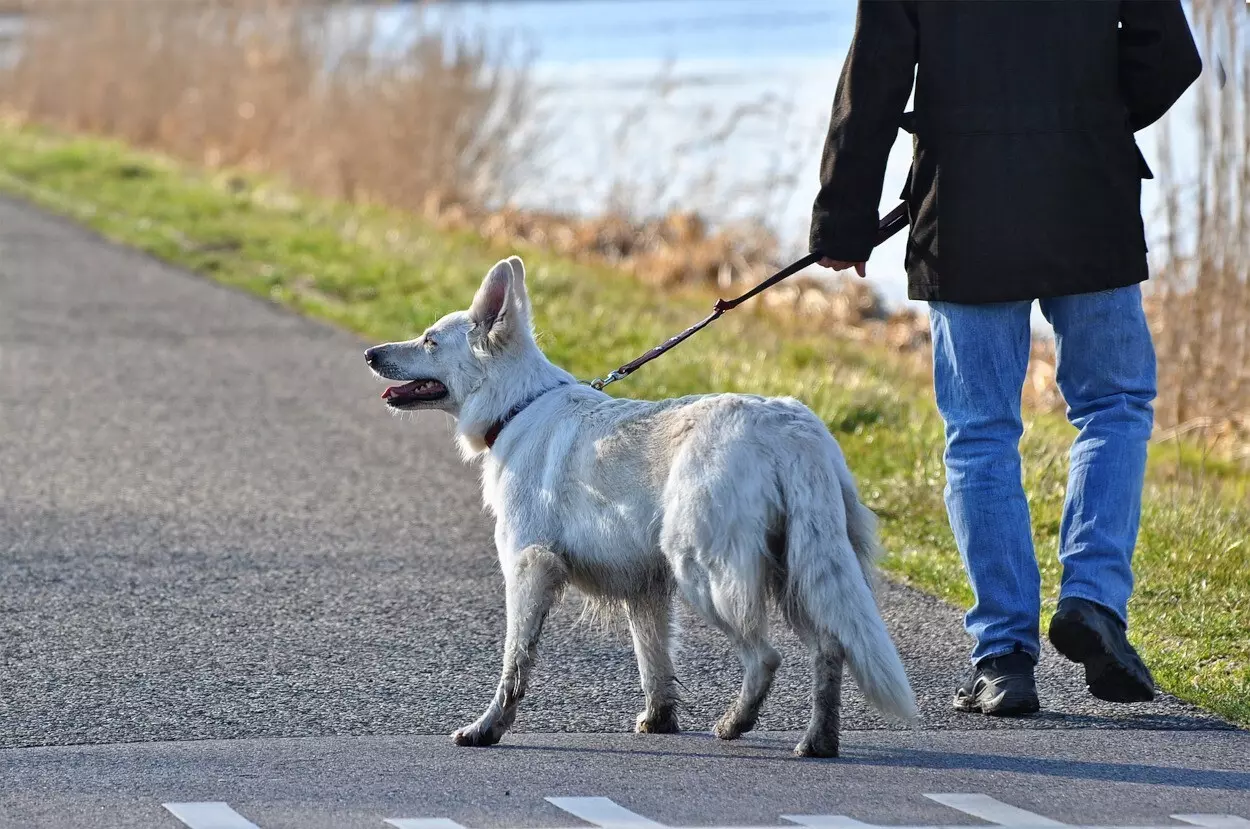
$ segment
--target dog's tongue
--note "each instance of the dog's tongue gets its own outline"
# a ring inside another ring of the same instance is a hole
[[[388,387],[382,394],[382,399],[388,399],[398,396],[402,396],[413,393],[417,390],[417,386],[423,381],[418,380],[399,386]]]

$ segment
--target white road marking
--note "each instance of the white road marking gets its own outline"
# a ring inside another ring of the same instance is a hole
[[[871,825],[843,815],[781,815],[781,819],[804,826],[819,829],[863,829]]]
[[[603,829],[640,829],[645,826],[654,829],[663,825],[635,813],[604,797],[546,797],[547,802],[566,812]]]
[[[1057,827],[1065,824],[1007,804],[986,795],[962,793],[923,794],[926,798],[989,822],[1002,826],[1023,827]]]
[[[239,814],[224,802],[190,802],[188,803],[166,803],[162,804],[175,818],[191,829],[260,829],[256,825]]]
[[[1250,829],[1250,821],[1234,815],[1206,814],[1176,814],[1170,816],[1174,819],[1189,824],[1207,829]]]
[[[924,794],[928,799],[989,822],[1014,829],[1048,829],[1052,827],[1067,829],[1212,829],[1250,829],[1250,820],[1234,815],[1212,814],[1174,814],[1171,818],[1189,826],[1124,827],[1068,825],[1007,804],[985,795],[962,793]],[[651,820],[623,807],[606,797],[549,797],[545,800],[565,812],[602,829],[673,829],[664,824]],[[261,829],[223,802],[162,803],[164,808],[189,829]],[[844,815],[780,815],[781,820],[812,829],[971,829],[965,825],[943,826],[880,826],[859,821]],[[394,829],[466,829],[463,825],[447,818],[393,818],[383,821]],[[777,829],[773,827],[722,827],[718,829]]]

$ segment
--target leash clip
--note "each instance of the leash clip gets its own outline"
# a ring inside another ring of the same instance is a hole
[[[619,370],[613,370],[605,378],[601,378],[590,381],[588,385],[597,391],[602,391],[605,386],[622,379],[625,375],[621,374]]]

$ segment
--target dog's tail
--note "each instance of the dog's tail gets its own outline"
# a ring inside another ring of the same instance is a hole
[[[841,642],[851,670],[863,694],[873,706],[885,714],[910,723],[917,719],[916,703],[898,653],[883,623],[872,592],[878,548],[875,514],[860,502],[857,490],[838,445],[826,434],[823,442],[828,451],[801,461],[802,471],[786,494],[787,522],[787,566],[790,600],[800,602],[806,616],[816,628],[816,635],[831,635]],[[845,512],[845,523],[840,519],[839,512]]]

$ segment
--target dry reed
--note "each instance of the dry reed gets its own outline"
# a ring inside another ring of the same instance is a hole
[[[1174,157],[1175,122],[1162,124],[1160,179],[1163,190],[1162,211],[1167,235],[1154,244],[1160,254],[1147,306],[1156,337],[1160,369],[1160,396],[1156,411],[1165,434],[1193,433],[1212,443],[1230,445],[1237,453],[1250,458],[1250,96],[1250,18],[1239,3],[1216,0],[1197,0],[1193,6],[1195,29],[1203,45],[1208,70],[1197,84],[1195,108],[1197,159],[1181,166]],[[1183,181],[1177,173],[1180,166],[1193,167],[1196,178]]]
[[[26,19],[14,65],[0,76],[0,99],[23,116],[42,123],[114,137],[205,164],[279,173],[303,189],[355,201],[376,201],[410,209],[424,209],[430,202],[482,204],[506,201],[533,150],[533,95],[524,61],[479,39],[422,30],[420,15],[413,14],[413,29],[383,43],[372,14],[338,11],[331,27],[330,11],[294,2],[185,4],[120,0],[83,6],[36,6]]]

